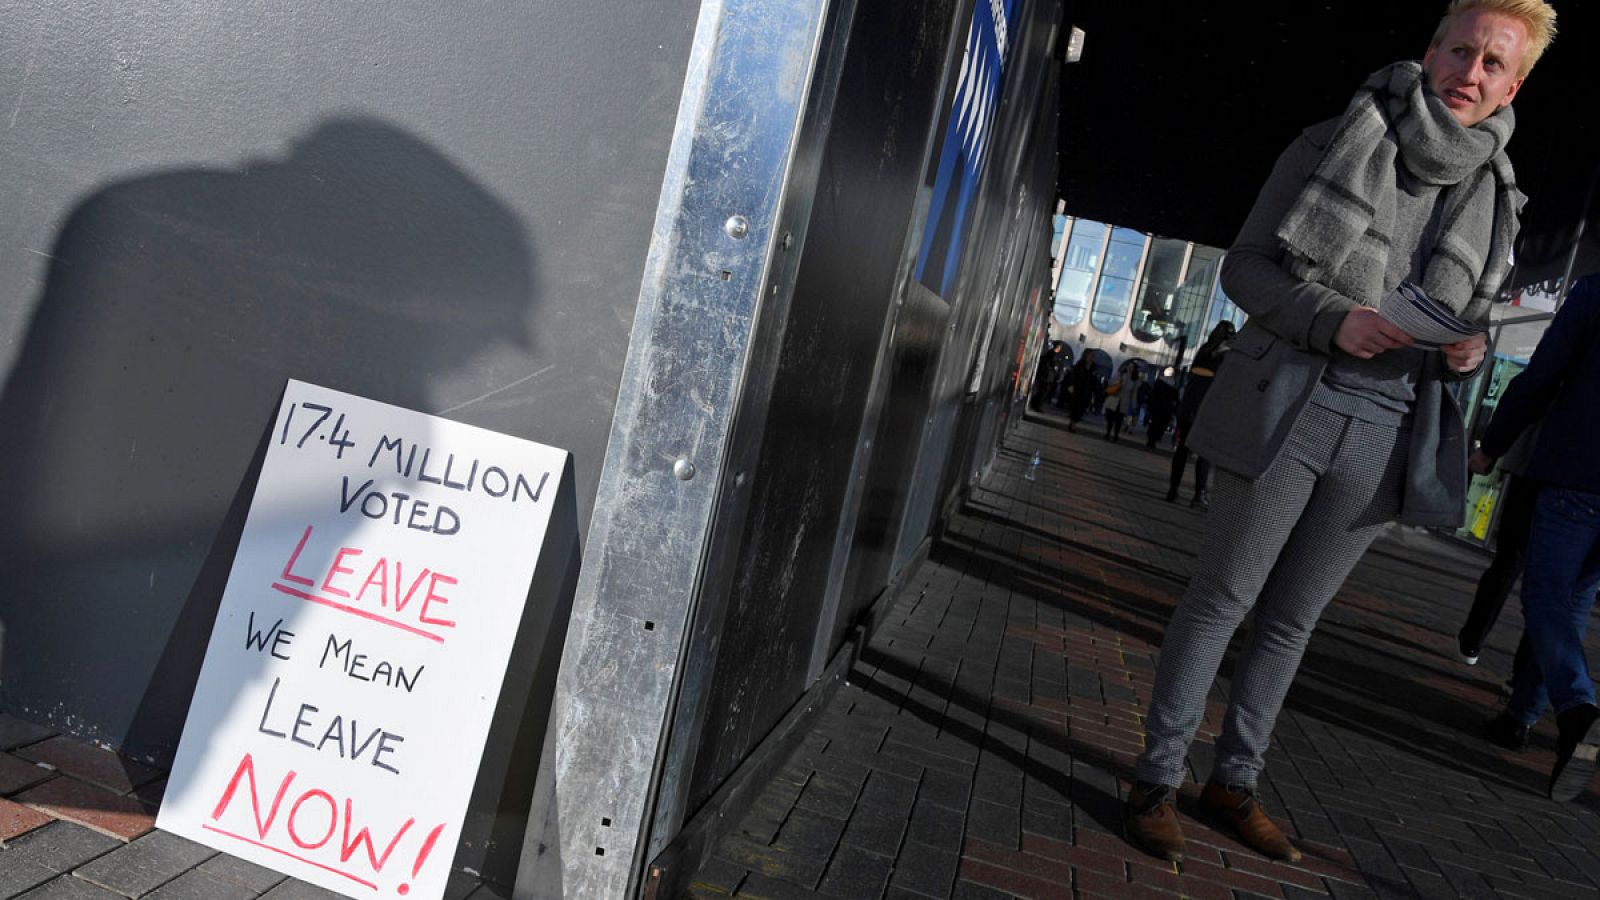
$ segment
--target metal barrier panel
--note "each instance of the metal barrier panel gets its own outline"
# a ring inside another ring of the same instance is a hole
[[[789,181],[815,179],[803,122],[827,123],[832,79],[817,76],[841,35],[827,26],[835,5],[819,0],[708,0],[701,9],[613,426],[558,686],[558,695],[517,884],[516,897],[622,897],[638,888],[660,783],[680,774],[667,766],[666,735],[682,683],[693,670],[688,637],[699,621],[699,587],[716,546],[710,540],[715,520],[733,515],[750,489],[745,459],[729,439],[736,410],[765,410],[759,319],[782,323],[793,274],[782,260],[802,236],[812,195],[804,190],[789,204]]]

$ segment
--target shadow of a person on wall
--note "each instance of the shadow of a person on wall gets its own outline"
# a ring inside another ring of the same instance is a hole
[[[445,156],[419,139],[380,121],[350,117],[323,122],[279,158],[252,160],[234,169],[174,170],[139,176],[103,187],[78,204],[60,230],[45,286],[0,399],[0,510],[1,702],[8,710],[119,746],[125,754],[168,767],[172,762],[285,381],[294,378],[413,409],[430,410],[437,383],[468,371],[480,354],[498,346],[534,352],[537,309],[530,238],[518,216]]]

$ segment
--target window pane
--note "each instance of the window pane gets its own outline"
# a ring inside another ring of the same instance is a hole
[[[1113,229],[1104,265],[1099,289],[1094,301],[1091,322],[1096,329],[1105,333],[1114,333],[1119,330],[1126,319],[1131,305],[1133,290],[1133,280],[1137,272],[1145,241],[1145,234],[1132,229],[1118,227]]]
[[[1218,248],[1196,245],[1193,250],[1185,280],[1179,288],[1171,318],[1178,324],[1178,335],[1187,337],[1186,347],[1193,349],[1203,342],[1206,331],[1203,326],[1216,275],[1223,253]],[[1172,337],[1171,342],[1176,343],[1177,337]]]
[[[1229,320],[1237,327],[1242,327],[1247,317],[1227,296],[1223,289],[1219,280],[1215,289],[1213,302],[1203,330],[1202,341],[1219,322],[1225,319]]]
[[[1073,224],[1056,293],[1054,316],[1064,326],[1073,326],[1081,322],[1088,304],[1089,293],[1100,261],[1099,256],[1108,226],[1101,223],[1080,219]]]
[[[1130,330],[1137,339],[1148,342],[1163,338],[1176,342],[1178,327],[1173,317],[1179,278],[1188,246],[1186,241],[1167,238],[1158,238],[1152,241],[1147,262],[1138,294],[1138,304],[1133,316]]]

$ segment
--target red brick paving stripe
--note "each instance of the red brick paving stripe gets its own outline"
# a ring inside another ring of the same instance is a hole
[[[1147,861],[1128,860],[1127,866],[1130,880],[1134,883],[1178,893],[1184,893],[1185,880],[1177,873],[1175,864],[1167,863],[1152,858]]]
[[[968,837],[965,842],[963,853],[965,857],[981,862],[1014,870],[1033,877],[1054,881],[1063,885],[1071,884],[1070,866],[1065,862],[1044,856],[1012,850],[978,839]]]
[[[1186,851],[1197,846],[1208,847],[1212,852],[1210,856],[1204,857],[1207,861],[1222,865],[1224,853],[1235,854],[1255,853],[1231,834],[1211,827],[1204,823],[1191,823],[1186,826]]]
[[[1060,900],[1070,893],[1070,888],[1062,884],[1026,875],[1012,870],[982,862],[966,856],[961,861],[958,873],[958,879],[1003,891],[1026,900]]]
[[[1193,900],[1234,900],[1234,889],[1221,884],[1175,875],[1168,876],[1157,870],[1130,863],[1130,873],[1135,884],[1148,886],[1167,891],[1174,891]]]
[[[1184,861],[1196,861],[1218,866],[1222,865],[1222,852],[1213,847],[1197,843],[1191,839],[1185,841],[1184,856]]]
[[[1289,864],[1276,862],[1247,852],[1228,852],[1223,855],[1228,868],[1246,872],[1312,890],[1323,890],[1324,886],[1320,877],[1310,871]]]
[[[1344,865],[1354,868],[1356,864],[1354,857],[1345,848],[1314,841],[1301,841],[1300,845],[1307,855],[1308,860],[1314,857],[1320,860]]]
[[[29,805],[103,833],[124,840],[131,840],[154,829],[154,814],[147,805],[134,798],[123,795],[68,777],[58,777],[15,797],[17,802]]]
[[[1114,736],[1106,732],[1087,729],[1080,727],[1069,728],[1068,735],[1071,739],[1085,741],[1092,741],[1099,745],[1099,749],[1110,751],[1127,751],[1136,754],[1142,752],[1144,745],[1142,738],[1131,738],[1119,736]]]
[[[0,798],[0,842],[7,842],[19,836],[52,821],[51,817],[44,813],[26,806]]]
[[[1031,641],[1041,646],[1054,650],[1059,650],[1062,645],[1060,637],[1047,634],[1041,630],[1033,627],[1014,624],[1007,627],[1005,633],[1006,637],[1015,637]]]
[[[1268,897],[1281,899],[1283,895],[1280,885],[1277,881],[1236,870],[1188,859],[1186,854],[1185,861],[1179,864],[1186,879],[1190,878],[1213,882]]]
[[[1075,868],[1073,886],[1081,894],[1096,894],[1108,897],[1126,898],[1130,896],[1131,891],[1138,888],[1122,878],[1115,878],[1104,873],[1083,868]]]
[[[1143,858],[1143,853],[1119,836],[1091,830],[1086,828],[1078,828],[1074,835],[1074,846],[1094,850],[1114,855],[1121,855],[1128,858]],[[1062,842],[1041,837],[1040,841],[1048,841],[1052,844],[1063,847],[1068,846]],[[1176,871],[1171,865],[1166,868]],[[1025,842],[1024,849],[1028,849]]]
[[[1143,707],[1132,706],[1120,707],[1109,704],[1100,706],[1108,721],[1115,725],[1118,721],[1142,727],[1145,711]]]
[[[1121,880],[1125,880],[1126,858],[1139,851],[1125,844],[1111,852],[1087,846],[1078,846],[1027,832],[1023,832],[1023,847],[1025,852],[1069,863],[1074,866],[1117,876]]]
[[[1353,860],[1346,851],[1324,845],[1303,841],[1297,843],[1305,855],[1296,866],[1323,877],[1360,885],[1366,885],[1365,878],[1356,867]],[[1349,862],[1340,861],[1338,857],[1342,857]]]
[[[1007,698],[999,697],[994,699],[993,706],[1020,713],[1033,720],[1059,725],[1066,724],[1068,717],[1064,714],[1045,708],[1037,704],[1029,704]]]

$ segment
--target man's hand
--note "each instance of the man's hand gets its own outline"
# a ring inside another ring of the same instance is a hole
[[[1496,459],[1487,455],[1479,448],[1473,451],[1469,457],[1468,464],[1470,471],[1479,475],[1488,475],[1495,465]]]
[[[1410,335],[1381,316],[1376,309],[1358,306],[1346,314],[1334,336],[1334,343],[1340,350],[1356,358],[1369,359],[1385,351],[1409,346],[1414,342]]]
[[[1487,341],[1484,335],[1478,334],[1459,342],[1441,346],[1441,351],[1445,354],[1447,364],[1452,371],[1463,373],[1472,371],[1480,365],[1486,353]]]

